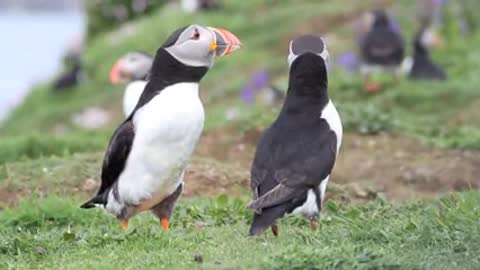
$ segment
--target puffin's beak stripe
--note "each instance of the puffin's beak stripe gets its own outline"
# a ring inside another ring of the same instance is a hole
[[[215,36],[216,46],[215,52],[216,50],[216,56],[219,57],[227,55],[240,48],[241,44],[240,40],[233,34],[229,31],[224,29],[211,27],[208,27],[212,32]],[[212,49],[212,46],[209,47]]]
[[[218,48],[217,43],[216,40],[212,41],[209,47],[210,52],[211,51],[215,51],[217,48],[217,46]]]

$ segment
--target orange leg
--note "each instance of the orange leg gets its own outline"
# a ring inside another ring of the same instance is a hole
[[[316,231],[318,229],[319,225],[318,221],[316,219],[312,219],[310,222],[312,231]]]
[[[169,220],[166,218],[161,218],[160,221],[162,227],[165,231],[169,231]]]
[[[376,83],[366,82],[365,84],[365,88],[368,93],[374,93],[380,90],[381,86],[380,85]]]
[[[120,220],[121,227],[124,232],[126,232],[128,229],[128,221],[129,223],[128,219],[122,219],[124,220]]]

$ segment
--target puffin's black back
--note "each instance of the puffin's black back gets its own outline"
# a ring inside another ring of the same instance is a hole
[[[327,90],[327,72],[324,62],[318,55],[311,53],[306,53],[296,58],[291,67],[289,85],[285,102],[280,114],[270,128],[266,130],[258,145],[252,168],[252,178],[251,183],[252,189],[258,190],[258,197],[262,196],[279,184],[278,176],[283,175],[292,180],[287,185],[298,190],[296,194],[284,202],[274,206],[262,209],[262,214],[255,214],[250,230],[251,235],[259,234],[275,222],[275,220],[292,211],[306,201],[308,188],[317,188],[319,183],[329,175],[334,164],[336,149],[336,136],[324,119],[320,118],[321,111],[329,101]],[[288,177],[295,174],[299,178]]]
[[[438,65],[434,64],[426,47],[422,43],[421,39],[424,32],[422,29],[417,35],[414,41],[414,51],[413,64],[409,74],[409,78],[413,79],[422,80],[445,80],[447,77],[445,71]]]

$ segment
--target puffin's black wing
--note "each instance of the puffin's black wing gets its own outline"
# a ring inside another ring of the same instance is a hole
[[[133,143],[134,135],[134,126],[130,116],[116,131],[115,131],[111,139],[104,158],[101,177],[102,180],[101,185],[96,195],[80,207],[85,208],[90,208],[95,206],[95,204],[106,204],[108,192],[117,180],[124,168]]]
[[[436,65],[432,60],[428,51],[424,46],[419,44],[419,42],[416,42],[415,47],[415,52],[413,60],[413,65],[410,71],[409,76],[410,79],[423,80],[446,80],[447,76],[445,72],[441,67]]]
[[[385,27],[380,29],[374,29],[368,33],[363,42],[361,46],[361,50],[362,56],[365,62],[369,64],[386,65],[386,66],[397,65],[401,64],[404,55],[405,47],[404,41],[401,36],[397,33],[390,29]]]
[[[252,209],[259,210],[263,208],[270,207],[290,201],[303,194],[310,188],[318,186],[331,172],[335,163],[337,139],[335,134],[329,127],[325,120],[319,118],[317,123],[309,129],[298,129],[282,130],[273,128],[267,131],[264,137],[258,146],[256,156],[252,168],[252,173],[251,188],[255,195],[254,201],[250,203],[248,207]]]

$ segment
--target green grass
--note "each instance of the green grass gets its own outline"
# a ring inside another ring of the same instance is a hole
[[[224,196],[213,199],[196,199],[182,202],[175,213],[171,231],[167,233],[162,231],[157,221],[145,214],[133,219],[128,233],[122,233],[115,219],[105,215],[100,211],[86,211],[78,208],[79,201],[65,198],[31,199],[21,202],[17,208],[0,212],[0,268],[5,269],[139,269],[187,269],[191,268],[214,269],[477,269],[480,264],[480,225],[478,221],[480,214],[480,192],[467,192],[446,197],[438,201],[413,202],[400,206],[395,206],[379,200],[360,207],[339,205],[330,200],[319,230],[313,233],[305,222],[298,218],[287,218],[280,223],[280,237],[276,239],[269,233],[257,238],[251,238],[246,235],[250,214],[244,207],[245,201]],[[200,265],[194,257],[204,260]]]

